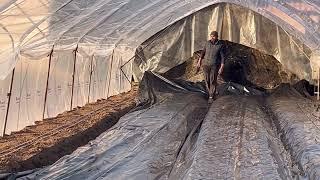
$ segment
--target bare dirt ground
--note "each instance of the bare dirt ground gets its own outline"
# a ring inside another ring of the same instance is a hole
[[[137,86],[134,86],[130,92],[124,93],[111,97],[106,100],[98,100],[98,102],[88,104],[83,107],[75,109],[71,111],[63,113],[54,118],[46,119],[45,120],[36,122],[37,125],[29,126],[18,132],[12,133],[11,135],[0,138],[0,172],[15,172],[38,168],[52,164],[62,157],[73,152],[77,148],[86,144],[111,127],[118,122],[119,118],[131,110],[135,105],[135,99],[137,91]]]

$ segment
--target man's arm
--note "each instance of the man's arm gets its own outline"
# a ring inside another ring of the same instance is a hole
[[[197,67],[199,68],[201,66],[203,58],[204,58],[206,51],[206,45],[205,45],[198,60]]]
[[[220,50],[221,65],[218,73],[221,74],[222,74],[224,67],[225,59],[224,48],[224,44]]]

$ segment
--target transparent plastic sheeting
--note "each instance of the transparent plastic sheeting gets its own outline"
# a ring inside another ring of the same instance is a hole
[[[113,49],[119,46],[123,46],[135,49],[142,43],[161,30],[179,20],[199,10],[214,4],[226,2],[242,6],[252,10],[266,17],[301,41],[301,42],[309,47],[313,53],[319,54],[320,40],[320,34],[319,25],[320,21],[319,12],[320,2],[317,0],[289,0],[285,1],[263,0],[191,0],[184,1],[180,0],[157,0],[153,1],[145,0],[93,0],[89,1],[85,0],[0,0],[0,65],[1,78],[4,79],[11,71],[15,65],[19,55],[29,56],[32,59],[38,59],[49,54],[53,46],[60,50],[74,50],[77,44],[87,46],[96,45],[108,49]],[[270,37],[265,35],[264,40]],[[246,23],[254,23],[251,20]],[[251,34],[252,32],[244,32]]]
[[[148,70],[159,73],[163,73],[170,69],[182,63],[193,55],[193,53],[202,49],[211,31],[216,30],[218,31],[222,40],[227,40],[245,45],[259,50],[267,54],[272,55],[289,71],[296,74],[301,79],[305,79],[310,80],[315,79],[319,76],[313,71],[317,70],[315,64],[320,60],[318,55],[301,41],[290,34],[288,30],[282,27],[282,26],[255,12],[246,8],[231,4],[220,4],[208,7],[189,16],[161,31],[146,41],[137,49],[133,69],[136,80],[140,80],[143,76],[143,72]]]
[[[64,52],[53,52],[52,57],[50,71],[47,96],[47,101],[45,111],[45,118],[53,117],[62,112],[66,110],[70,109],[71,102],[72,84],[73,79],[72,77],[73,73],[74,61],[74,53],[71,51]],[[46,89],[46,85],[39,88]],[[29,111],[33,110],[25,108]],[[45,80],[47,78],[42,78]],[[9,119],[9,123],[10,121],[12,119]],[[42,76],[45,77],[47,76]],[[40,119],[42,118],[37,118]]]
[[[11,82],[12,72],[10,75],[5,78],[5,80],[0,80],[0,136],[4,133],[6,117],[7,113],[8,103],[8,92],[10,92],[10,88]]]
[[[83,53],[77,53],[76,56],[75,78],[74,83],[73,107],[73,108],[78,106],[80,107],[84,105],[88,102],[89,94],[90,88],[89,90],[90,83],[91,85],[92,75],[90,78],[91,68],[91,67],[93,63],[93,56],[89,56]],[[109,70],[106,66],[106,71],[109,72]],[[95,69],[97,68],[92,68]]]
[[[54,117],[63,112],[90,102],[94,102],[99,99],[105,99],[113,95],[131,90],[131,83],[125,78],[124,73],[131,78],[131,62],[123,67],[123,74],[119,67],[126,62],[122,58],[127,58],[129,55],[120,56],[118,51],[108,51],[98,52],[94,55],[90,53],[92,49],[79,47],[77,52],[70,50],[53,50],[50,66],[49,78],[48,76],[50,57],[44,57],[40,60],[32,60],[28,57],[21,57],[15,68],[13,79],[10,104],[8,104],[8,94],[10,91],[12,73],[4,80],[0,81],[1,88],[0,95],[1,108],[0,111],[0,137],[5,133],[9,134],[14,131],[18,131],[29,125],[33,125],[35,121],[39,121],[45,118],[49,118]],[[74,75],[74,84],[73,81],[73,73]]]
[[[132,77],[131,61],[123,68],[124,74],[118,68],[135,55],[135,50],[144,48],[139,46],[151,37],[156,38],[155,34],[178,21],[186,17],[171,33],[167,34],[170,39],[160,36],[151,55],[146,51],[147,58],[141,58],[147,62],[148,66],[133,67],[136,80],[146,70],[161,72],[181,63],[195,51],[200,49],[209,32],[214,29],[221,30],[223,39],[242,43],[255,48],[266,51],[279,59],[283,64],[301,77],[310,79],[311,70],[317,62],[320,42],[319,27],[319,0],[297,0],[283,1],[263,0],[259,1],[247,0],[234,1],[230,0],[190,0],[186,1],[170,0],[157,0],[153,1],[145,0],[94,0],[90,1],[82,0],[0,0],[0,79],[0,102],[1,106],[0,123],[0,136],[4,131],[8,134],[12,131],[16,131],[44,117],[51,117],[77,106],[126,91],[130,89],[130,83],[126,80]],[[247,8],[256,12],[248,11],[233,5],[216,5],[191,16],[188,16],[208,6],[222,2],[233,3]],[[48,56],[53,51],[47,91],[47,96],[45,96],[49,67]],[[11,102],[8,106],[8,97],[12,83]],[[17,67],[12,82],[11,81],[14,67]],[[160,39],[164,46],[159,46]],[[293,36],[286,36],[287,32]],[[310,58],[311,64],[306,58]],[[260,13],[263,17],[256,15]],[[169,57],[174,59],[168,61]]]
[[[48,60],[36,61],[28,61],[28,59],[20,59],[15,69],[15,73],[14,80],[12,86],[13,89],[16,89],[16,91],[12,91],[8,114],[7,114],[9,121],[7,120],[6,131],[10,132],[19,129],[21,129],[28,125],[33,124],[37,120],[42,119],[44,104],[45,89],[46,85],[46,79],[44,78],[47,74]]]
[[[319,112],[314,108],[314,104],[311,100],[304,98],[296,91],[292,88],[288,86],[284,86],[279,88],[268,100],[268,103],[275,116],[278,120],[277,124],[279,131],[282,135],[283,140],[288,148],[294,160],[297,164],[296,169],[299,169],[302,173],[303,177],[304,175],[306,179],[319,179],[320,175],[320,147],[319,143],[320,139],[319,118]]]
[[[219,99],[208,109],[206,100],[202,95],[184,91],[187,87],[181,86],[157,76],[147,73],[142,82],[140,94],[140,99],[156,102],[147,108],[130,113],[121,118],[115,126],[88,144],[79,148],[71,154],[62,158],[54,164],[19,179],[157,179],[282,179],[290,179],[292,172],[288,169],[290,161],[278,138],[256,99],[243,96],[226,96]]]

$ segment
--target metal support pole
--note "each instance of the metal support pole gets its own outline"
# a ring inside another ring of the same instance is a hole
[[[109,79],[108,86],[107,95],[107,99],[109,96],[110,87],[111,79],[111,74],[113,65],[114,55],[114,50],[113,48],[111,59],[111,65],[109,73]]]
[[[120,69],[121,71],[124,75],[128,82],[131,83],[131,81],[124,72],[122,68],[122,66]]]
[[[14,77],[15,71],[15,67],[12,72],[11,82],[9,92],[7,95],[8,97],[8,102],[6,114],[4,125],[3,134],[2,136],[4,136],[6,131],[8,118],[9,110],[11,100],[12,90]]]
[[[48,68],[47,79],[46,84],[45,97],[43,107],[43,112],[42,119],[44,119],[46,106],[47,100],[48,89],[50,74],[51,68],[51,64],[54,48],[54,46],[53,46],[51,51],[49,55],[48,54],[49,58],[49,63]]]
[[[122,86],[120,85],[122,85],[121,81],[122,83],[122,76],[120,71],[119,78],[119,90],[120,94],[122,91]],[[122,57],[120,57],[119,64],[118,68],[120,66],[121,67],[122,61]],[[127,76],[126,75],[122,69],[122,72],[125,76],[127,79],[128,80]],[[121,70],[121,68],[119,69]],[[129,83],[131,83],[130,81]]]
[[[72,86],[71,97],[70,110],[72,110],[73,104],[74,87],[75,75],[76,61],[76,57],[78,50],[78,44],[76,48],[74,51],[74,64],[73,68],[72,81]]]
[[[319,102],[319,98],[320,94],[319,96],[320,89],[319,85],[320,87],[320,68],[318,68],[318,81],[317,94],[317,99]]]
[[[88,98],[87,103],[91,102],[90,101],[91,86],[92,77],[93,69],[93,63],[94,55],[92,55],[91,58],[90,70],[90,74],[89,77],[90,75],[89,80],[89,87]]]

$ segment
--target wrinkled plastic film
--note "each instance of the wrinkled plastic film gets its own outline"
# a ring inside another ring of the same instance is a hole
[[[0,112],[0,135],[2,136],[5,132],[6,120],[6,116],[8,107],[8,103],[9,99],[8,94],[10,91],[11,82],[12,76],[12,72],[5,80],[1,80],[0,82],[1,86],[0,84],[1,89],[0,94],[0,101],[1,105]]]
[[[74,51],[68,51],[66,52],[54,52],[52,55],[51,66],[49,76],[49,81],[47,93],[47,101],[45,107],[45,114],[44,118],[54,117],[60,113],[70,109],[71,102],[72,86],[72,79],[74,63]]]
[[[13,80],[11,99],[9,107],[7,124],[5,132],[9,134],[13,131],[20,130],[29,125],[33,125],[35,121],[42,120],[43,111],[44,107],[44,101],[45,93],[46,81],[48,66],[48,58],[43,59],[40,61],[31,61],[26,58],[21,58],[15,69],[15,74]]]
[[[289,167],[290,163],[289,156],[285,156],[284,150],[277,136],[272,129],[272,125],[268,122],[269,120],[261,110],[256,98],[241,96],[226,96],[217,100],[211,107],[202,124],[197,139],[194,139],[194,144],[191,149],[186,148],[186,154],[181,153],[178,158],[175,166],[170,175],[170,179],[263,179],[285,179],[290,178],[291,174]]]
[[[135,77],[142,78],[144,71],[151,71],[161,73],[165,72],[177,65],[183,63],[186,59],[190,57],[191,47],[191,38],[190,34],[191,30],[190,26],[191,21],[189,19],[179,22],[164,30],[161,34],[153,36],[153,37],[144,43],[137,49],[136,56],[136,61],[141,62],[136,66],[140,66],[134,72]]]
[[[184,89],[193,89],[191,84],[181,82],[179,84],[147,71],[140,85],[139,96],[141,104],[148,104],[143,108],[130,113],[121,118],[116,125],[85,146],[79,148],[70,155],[62,158],[54,164],[19,179],[77,179],[81,178],[88,179],[95,179],[99,178],[110,179],[208,179],[216,178],[225,179],[231,178],[244,179],[252,178],[257,179],[286,179],[291,177],[290,162],[289,156],[283,148],[268,118],[264,113],[257,97],[237,96],[225,96],[220,98],[208,109],[206,100],[201,93],[195,93]]]
[[[72,108],[79,106],[79,107],[84,106],[87,102],[88,104],[89,89],[89,85],[91,66],[90,68],[91,62],[91,58],[89,55],[82,53],[77,53],[76,56],[75,76],[74,87],[73,101]]]
[[[111,77],[109,95],[115,95],[124,92],[129,91],[131,88],[132,68],[132,59],[134,56],[134,51],[131,49],[126,47],[120,46],[114,49],[112,58],[113,62],[113,66],[111,72]]]
[[[106,94],[108,90],[108,83],[109,79],[108,78],[108,74],[110,70],[111,64],[112,62],[110,61],[111,55],[110,53],[109,55],[105,56],[98,55],[94,55],[93,60],[92,68],[91,87],[90,98],[90,102],[94,102],[100,98],[103,97],[107,97]]]
[[[311,80],[315,78],[313,71],[317,60],[317,55],[297,39],[284,30],[277,24],[255,12],[236,5],[226,4],[219,4],[201,10],[160,32],[150,39],[142,44],[143,51],[136,55],[133,71],[137,80],[141,79],[143,72],[147,70],[159,73],[163,73],[187,60],[191,56],[186,56],[202,49],[211,31],[218,30],[222,40],[226,40],[242,44],[259,50],[267,54],[272,55],[277,58],[288,71],[296,74],[299,78],[304,79]],[[182,39],[181,34],[190,38]],[[171,49],[179,50],[172,53]],[[142,51],[138,47],[137,51]],[[170,43],[175,41],[178,43]],[[144,58],[144,61],[139,60]]]
[[[312,102],[308,99],[304,98],[293,89],[288,86],[279,88],[268,100],[271,109],[274,113],[274,115],[277,119],[277,123],[278,129],[282,135],[284,142],[288,148],[292,156],[294,161],[298,164],[298,168],[304,173],[301,175],[309,179],[318,179],[320,175],[320,167],[319,169],[320,160],[319,155],[320,151],[320,147],[318,143],[320,138],[319,134],[318,113],[315,109]]]
[[[96,140],[92,141],[87,145],[76,150],[72,155],[64,157],[50,167],[41,170],[22,179],[28,178],[57,179],[65,178],[72,179],[84,178],[87,179],[105,178],[118,179],[153,179],[168,176],[171,169],[175,162],[176,156],[179,152],[180,148],[184,142],[186,136],[196,127],[195,124],[199,124],[201,118],[195,119],[192,117],[205,109],[205,99],[195,94],[186,94],[180,93],[176,94],[164,93],[155,92],[159,97],[162,96],[161,100],[149,108],[134,112],[122,117],[118,123],[113,128],[99,136]]]
[[[51,117],[70,109],[71,96],[64,83],[70,88],[70,73],[67,67],[74,67],[70,64],[75,60],[73,52],[77,46],[81,49],[89,49],[88,55],[104,56],[108,59],[113,50],[117,55],[115,67],[127,62],[134,54],[133,50],[161,30],[193,13],[198,12],[189,17],[173,30],[168,28],[171,32],[170,41],[164,37],[159,37],[164,45],[164,48],[159,47],[155,49],[157,56],[151,54],[155,52],[146,52],[147,56],[155,57],[152,62],[146,59],[148,65],[141,67],[133,67],[133,73],[131,69],[131,61],[123,68],[129,80],[132,74],[140,79],[145,70],[165,71],[182,62],[202,46],[202,41],[206,39],[209,31],[216,26],[221,31],[232,31],[233,29],[223,29],[225,14],[221,14],[225,9],[220,5],[214,5],[217,9],[209,10],[204,8],[216,3],[225,2],[231,2],[248,8],[263,15],[273,21],[278,30],[277,46],[273,46],[274,40],[269,39],[272,46],[268,45],[265,37],[272,37],[274,30],[266,36],[251,35],[255,31],[266,33],[265,28],[259,28],[259,23],[269,25],[263,18],[254,16],[252,12],[248,13],[240,8],[229,7],[230,15],[241,13],[247,14],[246,21],[237,16],[234,20],[241,26],[246,27],[256,24],[254,31],[245,28],[241,30],[240,43],[263,42],[261,46],[252,46],[261,49],[271,50],[277,54],[272,54],[286,66],[303,78],[310,79],[311,69],[313,73],[320,57],[317,49],[319,37],[318,31],[318,2],[314,1],[306,3],[305,1],[284,2],[266,1],[253,2],[241,1],[208,1],[204,0],[186,1],[165,1],[160,0],[151,2],[142,0],[138,2],[129,0],[119,2],[111,0],[107,1],[97,0],[90,2],[79,0],[39,1],[19,0],[17,1],[5,1],[5,5],[1,5],[0,32],[0,70],[2,78],[7,77],[15,65],[18,58],[40,61],[47,58],[53,48],[53,59],[60,54],[69,53],[72,55],[61,55],[66,68],[61,66],[63,77],[57,79],[53,78],[49,80],[48,103],[46,108],[45,117]],[[129,90],[130,86],[122,72],[114,69],[110,77],[112,83],[109,88],[101,77],[106,73],[100,69],[98,74],[94,75],[94,79],[99,76],[98,81],[104,85],[99,85],[99,90],[90,86],[90,101],[108,96],[107,89],[110,88],[110,95]],[[63,94],[56,93],[55,95],[63,95],[63,101],[51,98],[55,83]],[[82,98],[73,98],[73,102],[83,105],[84,95],[74,88],[74,95]],[[288,40],[282,35],[287,33],[295,37]],[[304,57],[310,55],[311,65]],[[271,47],[284,47],[288,49],[275,49]],[[295,16],[283,16],[283,12]],[[46,75],[39,81],[46,81]],[[85,87],[80,87],[85,95]],[[23,95],[20,91],[14,93]],[[46,89],[45,83],[41,88]],[[255,39],[247,39],[249,37],[255,37]],[[89,62],[82,62],[87,66]],[[59,82],[63,78],[65,83]],[[106,62],[102,65],[109,66]],[[305,30],[303,35],[301,29]],[[290,61],[288,57],[290,53]]]
[[[0,21],[1,40],[0,53],[2,76],[6,76],[12,69],[15,65],[18,55],[23,54],[36,59],[44,56],[49,53],[53,45],[57,46],[64,50],[72,50],[77,44],[89,46],[93,44],[102,46],[111,49],[120,44],[135,49],[142,43],[164,28],[193,13],[211,5],[224,2],[239,5],[259,13],[275,23],[305,44],[313,51],[319,51],[319,42],[320,38],[319,31],[319,1],[294,0],[285,2],[268,0],[258,1],[248,1],[220,0],[212,1],[206,0],[176,1],[166,1],[160,0],[151,2],[144,0],[137,2],[132,0],[118,1],[108,0],[110,1],[97,0],[89,2],[82,0],[61,0],[57,1],[47,0],[43,1],[20,0],[16,1],[6,1],[1,9],[1,13],[2,17]]]
[[[2,128],[1,132],[6,131],[6,134],[10,134],[11,132],[20,130],[29,125],[33,125],[35,121],[41,121],[44,113],[44,118],[54,117],[60,113],[69,110],[78,106],[82,106],[89,102],[93,102],[103,98],[105,99],[113,95],[131,90],[131,85],[120,70],[120,66],[126,62],[120,55],[117,56],[118,60],[113,63],[111,60],[112,51],[99,50],[96,54],[92,54],[92,49],[99,49],[96,47],[86,47],[80,46],[76,51],[62,51],[54,50],[51,56],[50,70],[48,78],[49,63],[50,55],[45,57],[40,60],[32,60],[22,56],[16,68],[8,115],[8,119],[5,130],[5,120],[7,113],[8,99],[8,95],[11,82],[11,75],[1,82],[3,85],[2,98],[1,102],[3,107],[1,115],[0,125]],[[123,72],[130,78],[132,73],[131,71],[132,63],[130,62],[123,67]],[[127,54],[122,53],[123,56],[127,57],[131,55],[129,50]],[[47,97],[45,101],[45,94],[47,90]],[[73,81],[73,72],[74,74],[74,84]],[[48,79],[48,87],[47,86],[47,77]],[[71,97],[72,99],[72,108],[71,105]],[[89,73],[92,69],[92,74]]]

